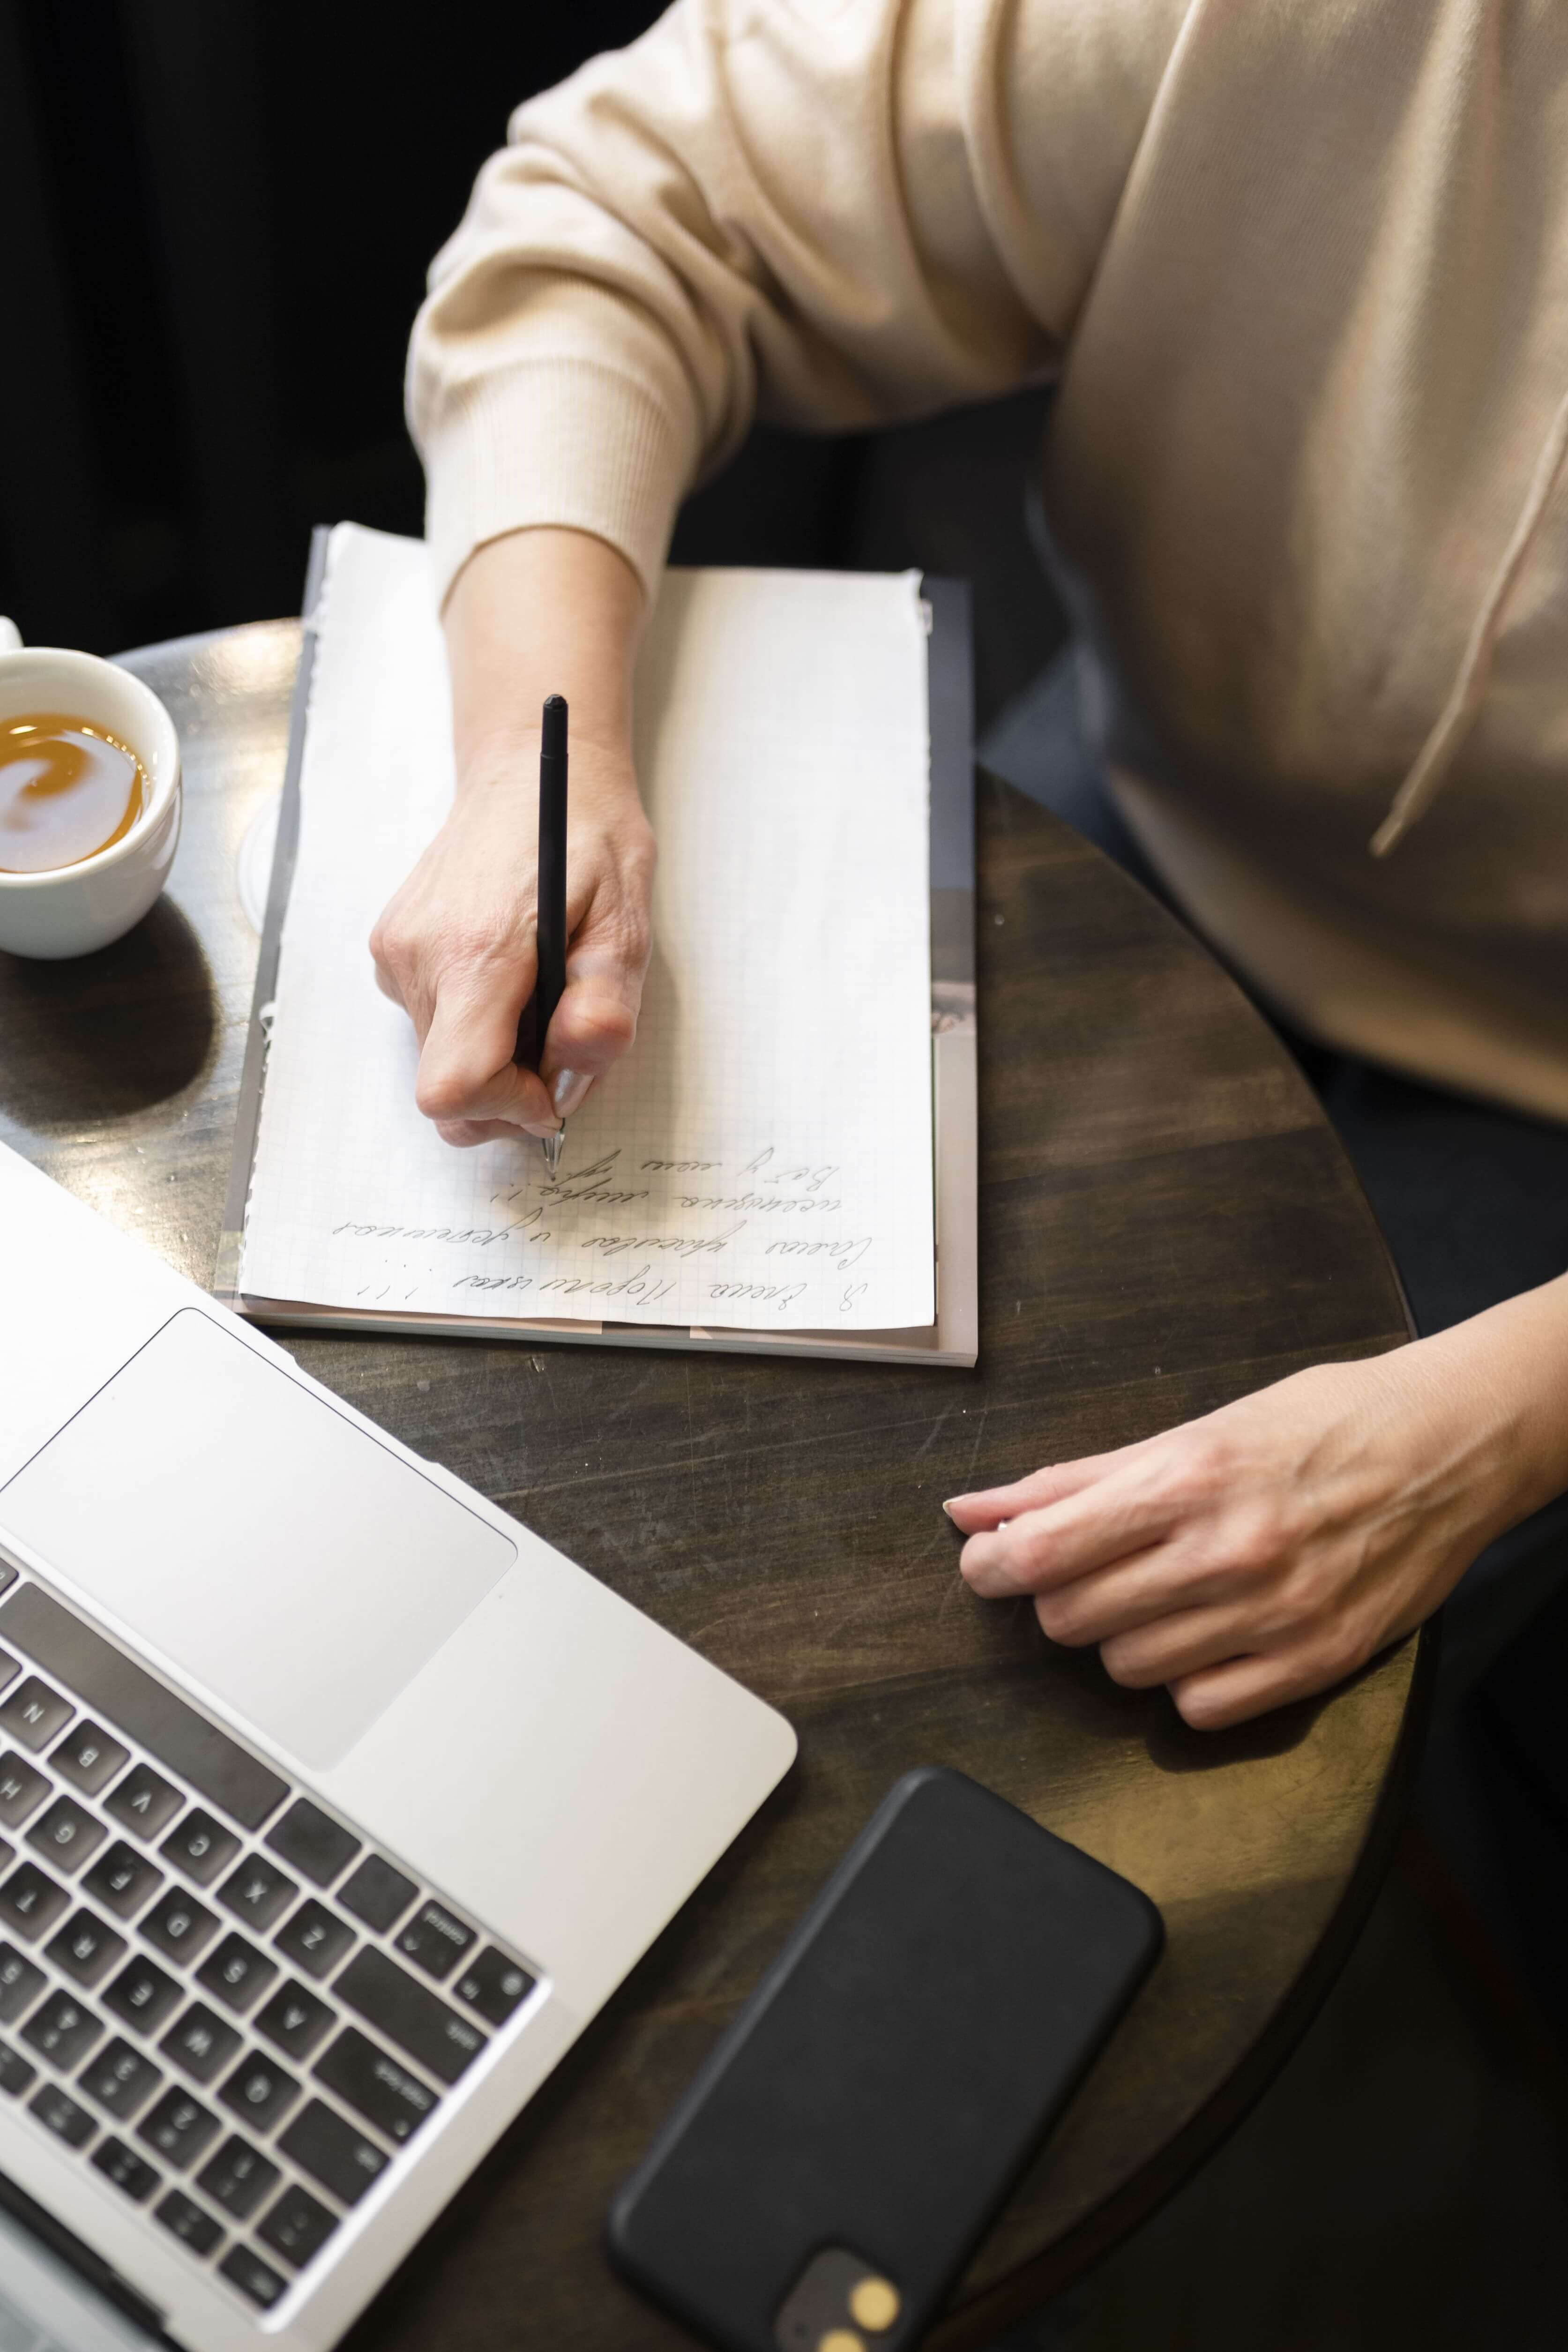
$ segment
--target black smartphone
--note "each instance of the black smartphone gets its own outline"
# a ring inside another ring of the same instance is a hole
[[[607,2228],[612,2259],[627,2276],[729,2352],[900,2352],[916,2342],[1022,2165],[1065,2104],[1159,1953],[1163,1925],[1142,1892],[963,1774],[929,1767],[907,1774],[890,1792],[614,2200]]]

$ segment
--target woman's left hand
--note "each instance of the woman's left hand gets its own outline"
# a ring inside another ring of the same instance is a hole
[[[1104,1455],[1044,1468],[1011,1486],[955,1498],[944,1507],[967,1538],[960,1567],[974,1591],[991,1598],[1029,1594],[1047,1636],[1072,1647],[1097,1643],[1112,1679],[1132,1687],[1167,1684],[1182,1716],[1196,1728],[1220,1727],[1328,1687],[1423,1621],[1491,1538],[1554,1489],[1524,1457],[1525,1421],[1462,1337],[1509,1315],[1507,1309],[1372,1360],[1312,1368],[1194,1422]]]

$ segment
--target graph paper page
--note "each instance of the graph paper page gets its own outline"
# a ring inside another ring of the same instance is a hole
[[[286,919],[239,1285],[247,1295],[353,1308],[756,1328],[862,1330],[928,1326],[934,1320],[930,1031],[926,647],[915,577],[711,571],[668,573],[651,617],[637,676],[637,772],[659,845],[652,960],[636,1046],[571,1120],[555,1181],[531,1138],[458,1150],[444,1144],[414,1106],[416,1043],[405,1015],[376,991],[365,942],[377,914],[441,822],[453,789],[446,662],[420,544],[343,525],[332,532],[303,759],[299,854]]]

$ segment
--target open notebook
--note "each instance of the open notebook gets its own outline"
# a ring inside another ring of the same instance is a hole
[[[317,536],[291,752],[258,974],[217,1293],[267,1322],[866,1356],[971,1364],[976,1353],[972,806],[966,604],[963,588],[918,577],[707,570],[668,573],[647,630],[637,675],[637,767],[660,848],[653,955],[637,1045],[572,1119],[555,1179],[531,1138],[454,1151],[414,1108],[416,1044],[405,1016],[375,991],[365,941],[376,914],[440,823],[452,791],[447,682],[422,544],[345,525]]]

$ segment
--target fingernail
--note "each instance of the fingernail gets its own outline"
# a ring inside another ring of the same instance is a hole
[[[561,1132],[563,1122],[558,1119],[523,1123],[523,1131],[531,1136],[542,1139],[552,1138]]]
[[[563,1120],[573,1115],[580,1107],[593,1081],[592,1074],[580,1073],[568,1069],[562,1069],[554,1079],[552,1097],[555,1109]]]
[[[943,1501],[940,1507],[951,1520],[953,1517],[953,1503],[961,1498],[953,1497]]]

